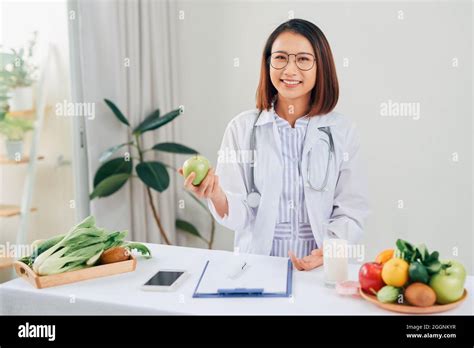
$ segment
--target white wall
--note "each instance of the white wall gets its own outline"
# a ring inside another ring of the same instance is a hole
[[[361,133],[363,154],[368,166],[372,215],[368,222],[364,240],[367,258],[371,259],[382,249],[393,247],[397,237],[416,243],[426,243],[429,249],[438,250],[442,256],[459,258],[472,272],[472,108],[471,104],[472,54],[470,47],[472,13],[469,3],[441,2],[398,3],[294,2],[177,1],[177,15],[179,55],[176,59],[179,68],[180,104],[185,105],[186,114],[179,121],[182,142],[199,150],[215,163],[223,132],[230,119],[242,111],[254,108],[261,52],[266,38],[277,25],[288,19],[289,11],[293,11],[295,17],[312,21],[323,30],[331,44],[336,62],[341,91],[340,100],[336,110],[348,115],[356,121]],[[380,114],[381,103],[390,101],[398,102],[417,102],[420,106],[420,117],[385,117]],[[219,226],[215,248],[233,249],[233,233]],[[203,219],[199,226],[204,230],[209,226],[199,209],[187,214],[193,219]],[[458,67],[452,67],[453,58],[458,59]],[[239,59],[239,67],[234,67],[234,57]],[[179,19],[179,10],[184,11],[184,19]],[[458,161],[453,161],[453,152],[458,154]],[[349,64],[344,66],[345,58]]]

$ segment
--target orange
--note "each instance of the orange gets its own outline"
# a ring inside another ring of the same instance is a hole
[[[405,260],[398,258],[392,258],[386,262],[383,266],[382,273],[382,278],[385,283],[392,286],[397,287],[401,287],[406,284],[409,278],[409,264]]]
[[[394,249],[386,249],[378,254],[375,260],[375,262],[380,264],[384,264],[389,260],[393,258],[394,253]]]

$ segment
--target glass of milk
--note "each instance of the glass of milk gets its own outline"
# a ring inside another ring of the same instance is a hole
[[[347,240],[338,238],[327,230],[327,223],[325,227],[328,233],[324,233],[323,246],[324,284],[329,287],[334,287],[337,283],[348,280],[348,255]]]

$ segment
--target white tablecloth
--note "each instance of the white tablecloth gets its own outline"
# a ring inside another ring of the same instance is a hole
[[[226,315],[312,315],[316,314],[333,315],[377,315],[396,314],[379,308],[375,305],[357,297],[347,297],[338,295],[335,290],[325,287],[323,283],[323,267],[307,272],[294,271],[293,282],[293,298],[214,298],[210,299],[192,298],[193,292],[206,260],[217,261],[227,256],[230,252],[148,244],[153,254],[153,259],[138,258],[137,268],[135,272],[94,279],[56,287],[38,290],[22,279],[15,279],[0,285],[0,313],[8,315],[15,314],[47,315],[54,314],[159,314]],[[160,269],[166,268],[184,269],[190,272],[190,277],[174,292],[147,292],[140,289],[141,285]],[[447,315],[473,315],[472,291],[473,277],[469,275],[465,285],[470,294],[466,301],[457,308],[443,314]],[[359,265],[351,264],[349,270],[349,279],[357,280]]]

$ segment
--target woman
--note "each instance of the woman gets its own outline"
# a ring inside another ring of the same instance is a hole
[[[335,67],[330,47],[324,35],[318,27],[312,23],[301,19],[293,19],[280,25],[268,38],[262,56],[260,80],[257,92],[257,109],[244,112],[236,116],[228,125],[223,138],[220,153],[232,151],[237,155],[231,160],[219,159],[215,173],[212,168],[199,186],[191,184],[196,174],[192,173],[185,179],[184,187],[202,198],[207,198],[209,207],[216,220],[224,226],[235,231],[235,246],[242,252],[286,257],[288,254],[297,270],[309,270],[322,265],[322,242],[325,237],[342,238],[354,243],[362,236],[364,221],[369,212],[366,196],[366,179],[360,164],[358,135],[352,123],[345,117],[333,111],[338,99],[339,89]],[[255,153],[254,164],[238,160],[241,153]]]

